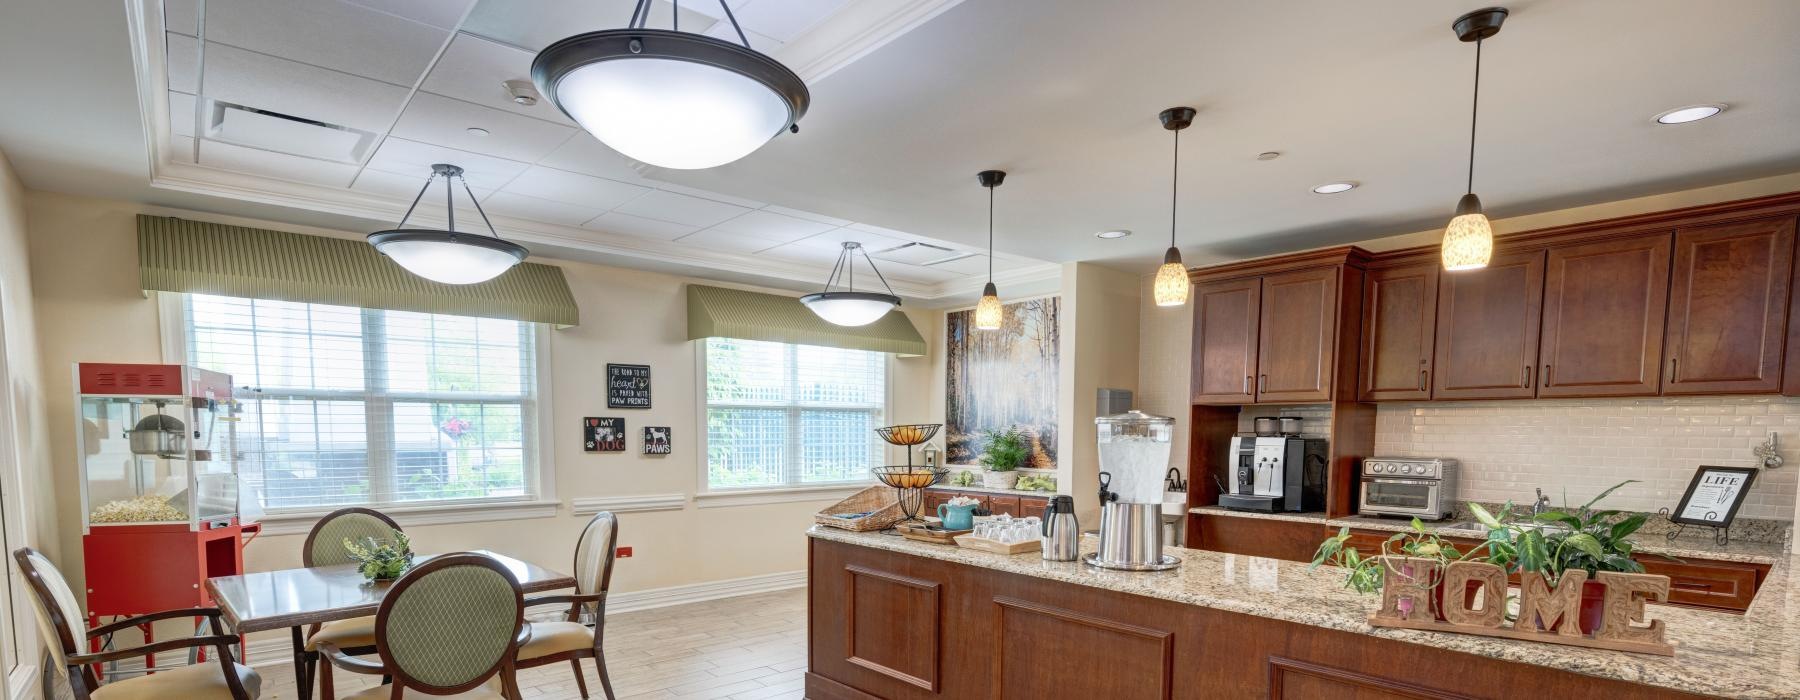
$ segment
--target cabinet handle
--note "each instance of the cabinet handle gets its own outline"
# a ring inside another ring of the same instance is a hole
[[[1266,394],[1266,390],[1267,374],[1262,374],[1258,376],[1257,387],[1258,394]]]
[[[1550,364],[1545,364],[1541,375],[1544,386],[1548,387],[1553,386],[1553,366]]]
[[[1252,378],[1250,375],[1246,375],[1244,379],[1243,386],[1241,393],[1247,395],[1251,395],[1250,383]]]
[[[1673,383],[1678,381],[1678,359],[1672,358],[1670,362],[1670,381]]]
[[[1521,388],[1529,388],[1531,384],[1530,380],[1532,367],[1531,365],[1524,365],[1522,371]]]
[[[1428,369],[1420,369],[1420,375],[1419,386],[1418,390],[1422,392],[1426,390],[1428,385]]]

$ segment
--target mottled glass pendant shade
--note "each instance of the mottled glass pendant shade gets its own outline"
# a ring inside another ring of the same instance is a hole
[[[1442,262],[1445,270],[1452,271],[1478,269],[1487,266],[1491,257],[1493,248],[1493,233],[1489,220],[1482,211],[1479,199],[1474,194],[1467,194],[1460,201],[1455,215],[1447,227],[1441,246]]]
[[[1153,297],[1156,306],[1180,306],[1186,304],[1189,294],[1190,282],[1187,270],[1176,248],[1171,247],[1165,255],[1165,262],[1158,270],[1153,287]]]
[[[974,320],[975,328],[981,330],[997,330],[1001,328],[1003,319],[1003,311],[1001,302],[997,295],[997,289],[992,283],[988,283],[974,313]]]

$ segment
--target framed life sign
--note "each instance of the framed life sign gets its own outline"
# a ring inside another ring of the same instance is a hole
[[[615,409],[651,409],[651,369],[649,365],[622,364],[607,363],[606,367],[608,407]]]
[[[1679,504],[1670,515],[1670,520],[1683,524],[1725,527],[1731,523],[1743,502],[1758,470],[1754,468],[1710,466],[1701,466],[1695,474]]]

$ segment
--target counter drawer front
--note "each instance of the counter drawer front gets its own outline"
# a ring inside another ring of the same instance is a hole
[[[1647,573],[1670,576],[1671,582],[1668,603],[1740,611],[1746,610],[1755,596],[1760,569],[1754,565],[1731,562],[1695,561],[1676,562],[1653,556],[1647,556],[1639,560]]]

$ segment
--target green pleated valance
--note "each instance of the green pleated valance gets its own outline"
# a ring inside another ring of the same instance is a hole
[[[141,284],[144,290],[194,293],[517,320],[565,327],[578,325],[579,312],[560,267],[523,262],[491,281],[468,285],[446,285],[411,274],[362,240],[340,239],[164,217],[138,215]]]
[[[688,336],[690,340],[717,337],[834,347],[892,353],[904,356],[926,355],[927,344],[907,317],[896,310],[865,327],[842,327],[824,321],[793,297],[698,285],[688,285]]]

